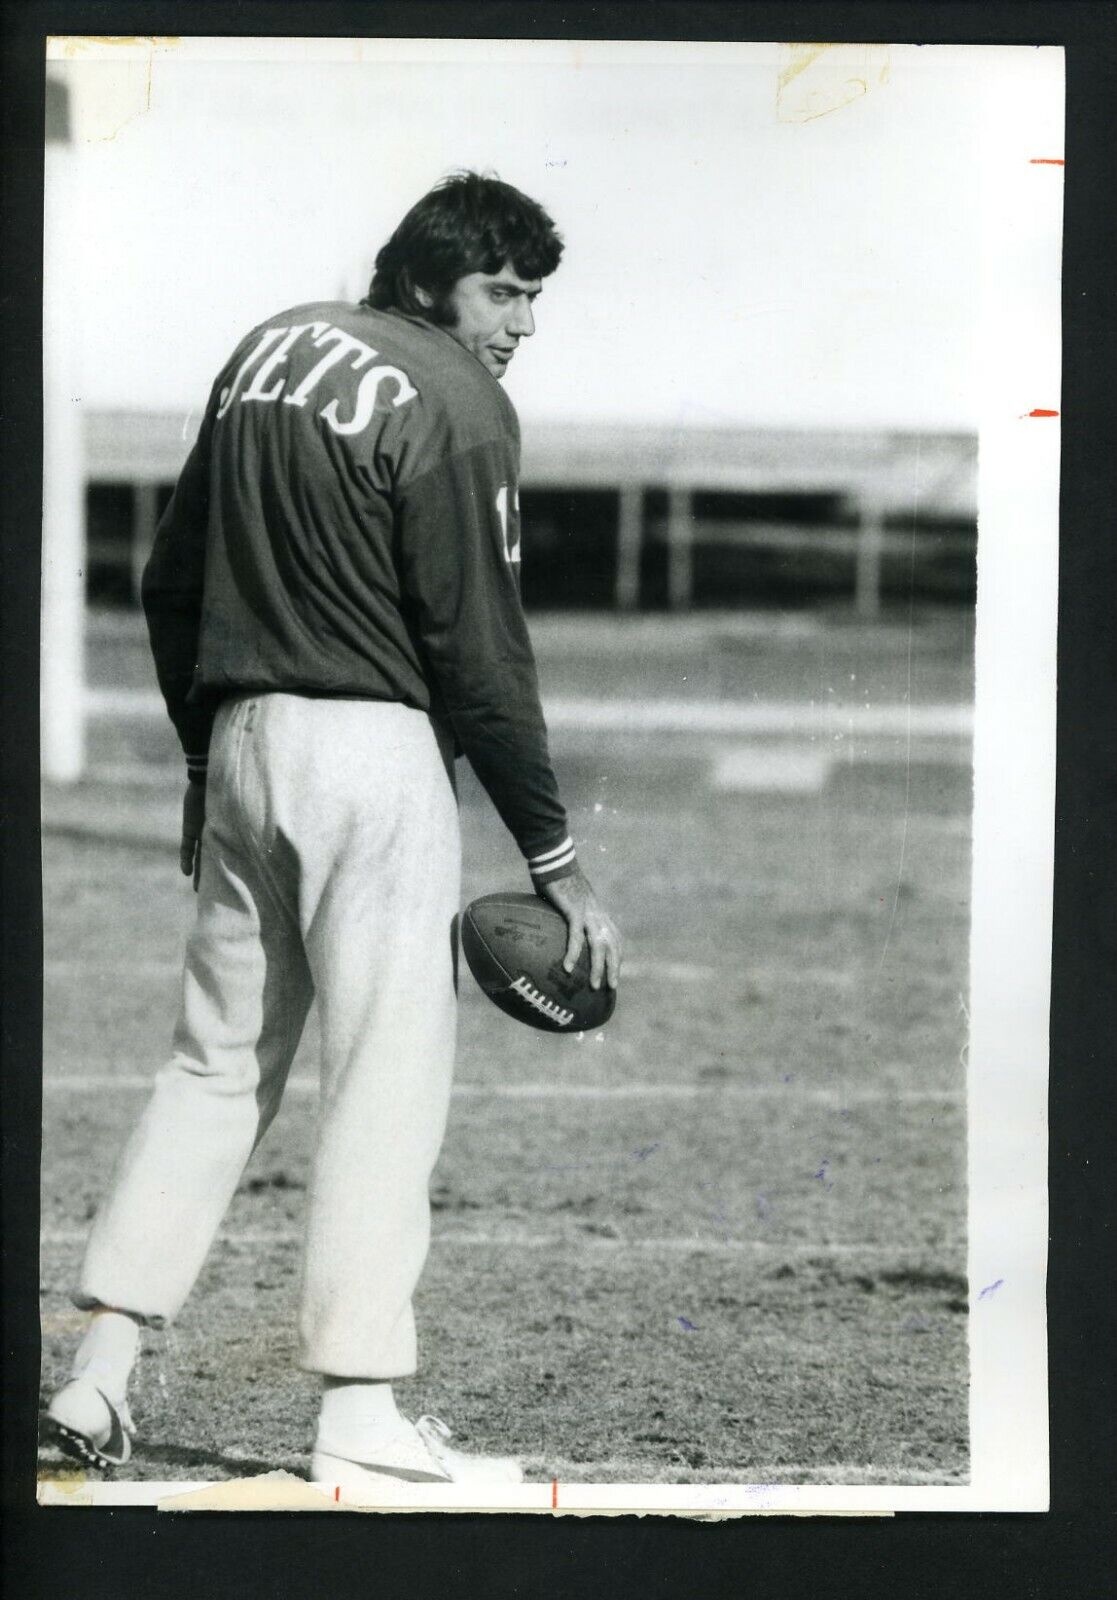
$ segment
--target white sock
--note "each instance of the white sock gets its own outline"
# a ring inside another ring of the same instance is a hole
[[[400,1431],[403,1421],[396,1405],[391,1383],[383,1380],[354,1380],[325,1376],[318,1427],[319,1444],[332,1452],[359,1461],[381,1441]]]
[[[140,1332],[138,1323],[131,1317],[121,1312],[103,1311],[94,1314],[74,1357],[70,1376],[88,1378],[112,1401],[118,1403],[125,1400],[130,1376],[138,1353]]]

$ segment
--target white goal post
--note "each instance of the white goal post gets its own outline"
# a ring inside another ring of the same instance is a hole
[[[83,442],[78,347],[80,330],[74,310],[79,292],[75,209],[79,201],[76,172],[77,150],[71,139],[67,86],[56,79],[47,77],[44,219],[43,383],[43,500],[40,671],[41,755],[42,777],[55,782],[74,782],[84,769],[84,584],[85,555]]]

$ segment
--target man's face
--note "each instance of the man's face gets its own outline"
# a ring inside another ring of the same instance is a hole
[[[445,330],[475,356],[496,379],[502,378],[521,339],[531,336],[535,327],[531,305],[542,289],[539,280],[522,280],[509,263],[496,274],[474,272],[459,279],[449,294],[447,304],[457,320]]]

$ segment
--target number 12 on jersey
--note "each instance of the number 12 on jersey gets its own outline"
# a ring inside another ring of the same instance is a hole
[[[510,564],[520,564],[519,502],[518,489],[513,490],[512,501],[512,518],[510,526],[509,507],[509,493],[507,485],[502,485],[496,496],[496,507],[501,527],[505,557]]]

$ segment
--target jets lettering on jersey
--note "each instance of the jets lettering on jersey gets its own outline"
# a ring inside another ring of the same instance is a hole
[[[397,408],[416,397],[417,391],[401,368],[386,364],[370,367],[378,352],[366,343],[332,325],[317,321],[306,324],[268,329],[242,363],[230,385],[220,391],[217,419],[225,416],[239,396],[240,403],[278,403],[304,408],[329,370],[343,363],[348,370],[362,372],[350,417],[343,417],[338,397],[331,398],[318,413],[336,434],[348,436],[363,432],[374,415],[381,383],[392,381],[397,386],[390,403]],[[290,393],[286,392],[288,378],[276,375],[299,340],[309,333],[313,349],[326,351]],[[242,389],[251,372],[251,381]]]

